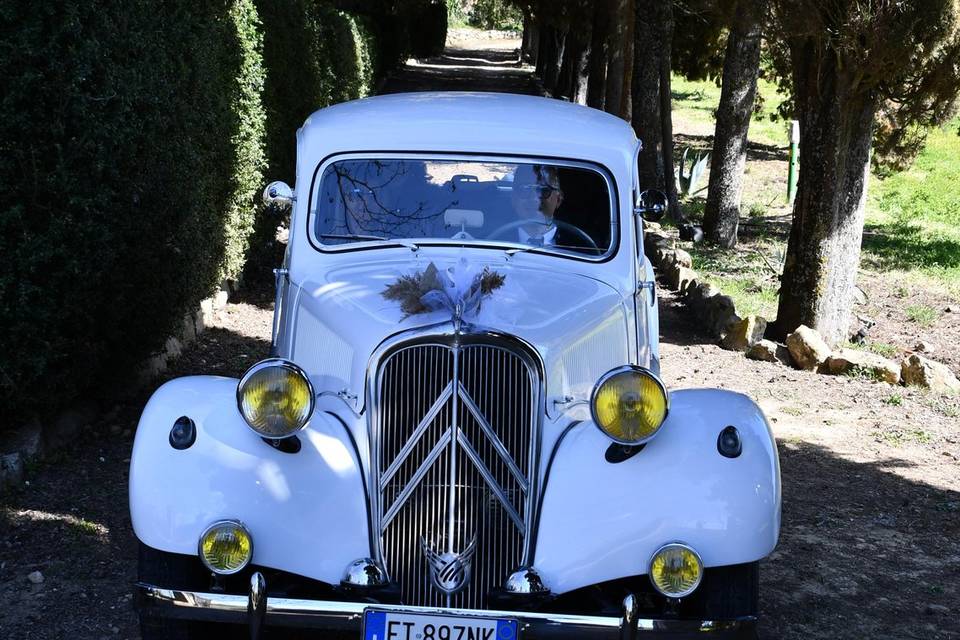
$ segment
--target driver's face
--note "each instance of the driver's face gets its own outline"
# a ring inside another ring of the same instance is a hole
[[[528,179],[521,179],[513,184],[512,201],[515,212],[520,219],[542,217],[551,221],[562,200],[562,192],[556,182],[551,182],[546,175],[541,175],[534,180]]]

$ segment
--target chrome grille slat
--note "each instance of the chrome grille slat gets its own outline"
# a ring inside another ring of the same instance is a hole
[[[531,524],[539,436],[540,370],[533,356],[511,341],[499,342],[485,335],[469,337],[451,336],[396,345],[380,358],[371,391],[373,411],[370,424],[374,464],[371,486],[381,489],[371,500],[376,528],[380,533],[380,558],[392,578],[399,582],[404,603],[416,605],[485,608],[489,590],[502,586],[505,578],[525,560]],[[461,553],[476,535],[477,544],[469,583],[460,591],[448,596],[431,584],[430,570],[420,544],[421,535],[436,553]]]

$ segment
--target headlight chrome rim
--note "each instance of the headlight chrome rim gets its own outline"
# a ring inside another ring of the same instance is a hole
[[[601,377],[594,386],[591,393],[589,402],[591,418],[597,428],[615,443],[626,446],[636,446],[647,443],[657,435],[669,416],[670,408],[670,396],[665,385],[661,379],[649,369],[636,365],[624,365],[610,370]],[[596,397],[598,392],[607,381],[616,376],[625,373],[637,373],[648,376],[658,386],[664,397],[664,417],[660,424],[649,436],[638,440],[627,440],[616,437],[603,428],[596,412]]]
[[[662,595],[668,598],[679,599],[691,595],[701,584],[704,572],[704,566],[701,558],[697,551],[687,544],[679,542],[672,542],[663,545],[656,550],[652,555],[648,565],[648,577],[655,590]],[[659,555],[669,549],[679,549],[688,552],[693,555],[696,560],[698,569],[698,574],[696,579],[692,586],[682,592],[674,594],[664,592],[657,583],[654,578],[653,566]]]
[[[258,362],[249,368],[240,379],[237,388],[236,397],[238,410],[249,428],[259,436],[271,440],[280,440],[291,437],[308,425],[314,413],[316,401],[316,393],[309,377],[303,369],[291,361],[284,358],[268,358]],[[265,434],[252,425],[243,409],[243,389],[253,376],[265,369],[274,367],[283,368],[302,378],[306,385],[308,392],[308,407],[302,424],[288,433],[283,435]]]
[[[244,570],[251,563],[254,551],[254,543],[253,538],[246,526],[240,521],[236,519],[222,519],[214,522],[204,529],[198,540],[198,554],[201,561],[206,568],[217,575],[223,576],[234,575]],[[203,548],[204,542],[209,534],[215,530],[225,526],[230,526],[243,532],[249,543],[249,552],[247,557],[241,565],[235,569],[229,570],[220,569],[213,566],[208,562]]]

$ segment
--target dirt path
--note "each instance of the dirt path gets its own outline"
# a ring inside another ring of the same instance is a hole
[[[413,91],[488,91],[536,95],[540,93],[535,79],[530,68],[521,64],[519,60],[519,40],[498,32],[477,32],[473,30],[452,29],[448,35],[448,45],[443,55],[418,61],[409,61],[406,66],[387,81],[381,89],[381,93],[395,93]]]
[[[756,399],[768,414],[779,443],[783,480],[783,525],[780,547],[762,566],[762,638],[897,638],[960,639],[960,423],[931,395],[854,378],[832,378],[798,372],[776,365],[751,361],[713,345],[666,292],[662,292],[663,375],[670,388],[707,386],[739,390]],[[71,451],[28,470],[29,484],[0,501],[0,638],[49,640],[60,639],[139,638],[130,597],[137,555],[127,507],[127,473],[133,431],[149,390],[105,414]],[[270,304],[231,303],[217,315],[216,325],[188,349],[163,378],[195,374],[237,375],[267,353],[271,315]],[[455,65],[452,73],[440,62],[412,65],[385,87],[389,91],[431,88],[494,88],[535,93],[535,84],[524,69],[509,61],[515,42],[460,40],[442,59],[492,61]],[[44,582],[33,585],[27,575],[40,570]],[[493,53],[479,50],[495,42]]]

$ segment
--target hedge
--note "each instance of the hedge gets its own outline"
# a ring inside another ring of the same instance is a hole
[[[0,0],[0,72],[6,81],[0,109],[0,256],[0,401],[6,426],[21,424],[33,414],[48,415],[85,394],[131,375],[138,363],[160,348],[188,312],[222,280],[239,274],[253,220],[252,203],[264,180],[261,38],[253,0],[205,2],[174,0],[160,4],[146,0],[67,0],[57,3],[24,3],[17,0]]]
[[[324,0],[187,0],[65,0],[54,4],[0,0],[0,71],[5,83],[0,109],[0,335],[0,429],[52,414],[83,396],[108,390],[113,382],[125,379],[178,328],[182,318],[225,279],[236,279],[245,266],[254,225],[257,241],[247,270],[266,275],[279,261],[272,238],[278,219],[264,214],[257,201],[267,178],[295,181],[295,131],[315,108],[371,94],[376,81],[411,53],[411,37],[435,47],[447,22],[425,17],[436,0],[373,0],[356,4],[365,15],[350,15]]]
[[[264,27],[264,60],[266,71],[264,101],[268,116],[267,151],[269,180],[282,180],[293,186],[296,175],[296,131],[313,111],[336,103],[365,97],[374,92],[377,82],[410,55],[428,55],[442,51],[446,35],[446,8],[439,0],[408,0],[392,3],[376,0],[363,4],[368,13],[357,15],[338,10],[334,3],[321,0],[256,0]],[[264,284],[272,278],[271,272],[282,260],[283,246],[276,242],[276,230],[281,221],[279,213],[260,209],[243,281]]]
[[[269,123],[266,146],[268,180],[282,180],[293,185],[296,177],[296,132],[310,114],[319,108],[369,95],[374,88],[375,52],[374,39],[365,20],[338,10],[328,3],[309,0],[290,0],[286,2],[258,0],[258,8],[264,24],[264,62],[266,70],[264,101]],[[283,246],[276,241],[276,229],[280,221],[279,213],[260,207],[244,277],[247,284],[260,285],[272,279],[271,270],[282,261]]]

